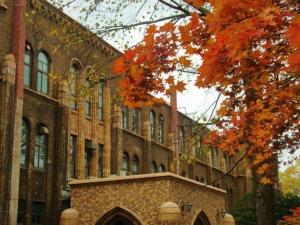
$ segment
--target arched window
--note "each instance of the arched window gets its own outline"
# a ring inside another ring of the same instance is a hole
[[[43,52],[39,52],[38,57],[38,68],[37,85],[37,91],[42,92],[40,93],[48,94],[48,80],[49,64],[49,60],[45,53]]]
[[[185,171],[182,171],[181,176],[186,177],[187,177],[187,175]]]
[[[151,110],[150,113],[150,128],[151,138],[154,139],[155,139],[155,115],[154,111]]]
[[[151,167],[151,173],[157,173],[158,171],[157,165],[156,162],[153,161]]]
[[[77,110],[77,90],[78,80],[80,72],[80,66],[79,68],[78,64],[74,63],[75,64],[72,64],[70,71],[70,80],[71,78],[70,89],[71,97],[70,108],[74,110]]]
[[[131,127],[132,131],[137,133],[138,131],[138,113],[137,109],[132,109],[131,114]]]
[[[159,142],[162,143],[164,142],[164,118],[161,114],[159,117],[158,135],[159,137]]]
[[[123,171],[127,171],[128,173],[129,169],[129,157],[128,153],[124,152],[123,154],[122,169]]]
[[[103,100],[104,94],[104,86],[103,82],[100,82],[98,88],[98,119],[101,121],[103,121],[104,117],[104,104],[103,102],[104,98]]]
[[[23,119],[22,124],[22,129],[21,146],[21,154],[20,163],[21,167],[26,167],[27,165],[28,156],[29,148],[29,125],[27,121],[28,120]]]
[[[185,148],[185,132],[184,127],[181,126],[179,129],[179,138],[178,136],[179,142],[178,140],[179,146],[179,152],[182,153],[184,152]]]
[[[45,126],[41,125],[38,130],[38,132],[35,139],[35,144],[34,163],[34,167],[40,169],[45,169],[46,153],[47,155],[48,136],[49,132],[47,128]]]
[[[160,164],[159,171],[160,172],[166,172],[165,166],[162,164]]]
[[[128,129],[128,118],[129,114],[128,116],[129,112],[128,114],[128,109],[127,107],[123,107],[122,112],[122,125],[124,129]]]
[[[134,156],[132,162],[132,174],[136,175],[134,174],[139,174],[140,170],[140,166],[139,159],[137,156]]]
[[[26,42],[25,49],[24,66],[24,86],[26,87],[30,87],[31,80],[32,66],[32,56],[33,54],[31,46],[27,43]]]
[[[195,179],[196,181],[200,181],[198,176],[196,176]]]

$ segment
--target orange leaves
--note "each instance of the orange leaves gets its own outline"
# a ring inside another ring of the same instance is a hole
[[[185,56],[180,56],[178,61],[180,65],[184,67],[188,67],[191,66],[191,62],[190,59],[189,59]]]
[[[293,19],[286,33],[286,36],[290,43],[292,48],[300,50],[300,15],[296,15]]]
[[[300,15],[296,15],[293,19],[286,33],[286,36],[291,46],[292,50],[291,55],[290,54],[288,58],[289,66],[289,71],[294,72],[299,74],[300,72]]]
[[[185,2],[186,2],[194,7],[198,9],[199,8],[203,5],[205,1],[203,0],[185,0]]]
[[[114,72],[118,74],[124,74],[125,78],[121,82],[122,95],[126,104],[133,104],[141,106],[144,102],[153,103],[157,100],[148,94],[155,93],[170,94],[176,91],[183,91],[186,87],[186,83],[177,76],[179,70],[192,68],[197,72],[194,77],[196,86],[202,88],[213,88],[222,93],[223,102],[218,113],[218,118],[215,131],[210,134],[207,142],[231,154],[246,151],[253,167],[258,168],[258,173],[265,177],[263,183],[270,183],[273,167],[272,162],[279,152],[293,152],[299,147],[300,133],[299,129],[300,111],[296,105],[300,105],[299,77],[300,71],[300,16],[292,14],[293,4],[286,8],[269,0],[245,0],[241,1],[231,0],[185,0],[196,8],[202,7],[205,3],[210,3],[212,7],[205,17],[193,12],[183,23],[177,22],[168,22],[160,26],[156,25],[149,25],[143,42],[127,52],[113,63]],[[200,59],[195,64],[195,58]]]
[[[121,74],[125,73],[127,70],[126,64],[125,63],[122,57],[117,59],[116,59],[113,64],[113,72],[118,75]]]

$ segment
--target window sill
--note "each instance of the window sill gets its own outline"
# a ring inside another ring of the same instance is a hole
[[[1,3],[0,6],[0,13],[1,11],[5,11],[9,8],[3,3]]]
[[[85,119],[91,121],[92,119],[92,117],[87,115],[85,115]]]

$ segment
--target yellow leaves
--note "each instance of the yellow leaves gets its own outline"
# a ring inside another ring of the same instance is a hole
[[[261,183],[266,185],[269,184],[273,184],[274,183],[270,178],[266,177],[262,177],[260,181]]]

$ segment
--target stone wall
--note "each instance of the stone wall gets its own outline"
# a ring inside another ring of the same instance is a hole
[[[205,187],[203,183],[201,183],[169,173],[159,173],[161,174],[142,175],[123,177],[108,178],[83,181],[76,181],[71,183],[72,190],[71,199],[71,206],[80,212],[80,225],[95,225],[101,218],[104,214],[117,207],[124,209],[135,216],[143,225],[157,225],[162,223],[158,220],[159,208],[163,203],[170,201],[177,203],[184,202],[188,202],[192,204],[192,209],[190,213],[183,215],[178,223],[180,225],[186,225],[193,224],[196,217],[202,210],[207,216],[212,225],[216,225],[216,210],[225,208],[225,192],[219,189],[209,186]]]

